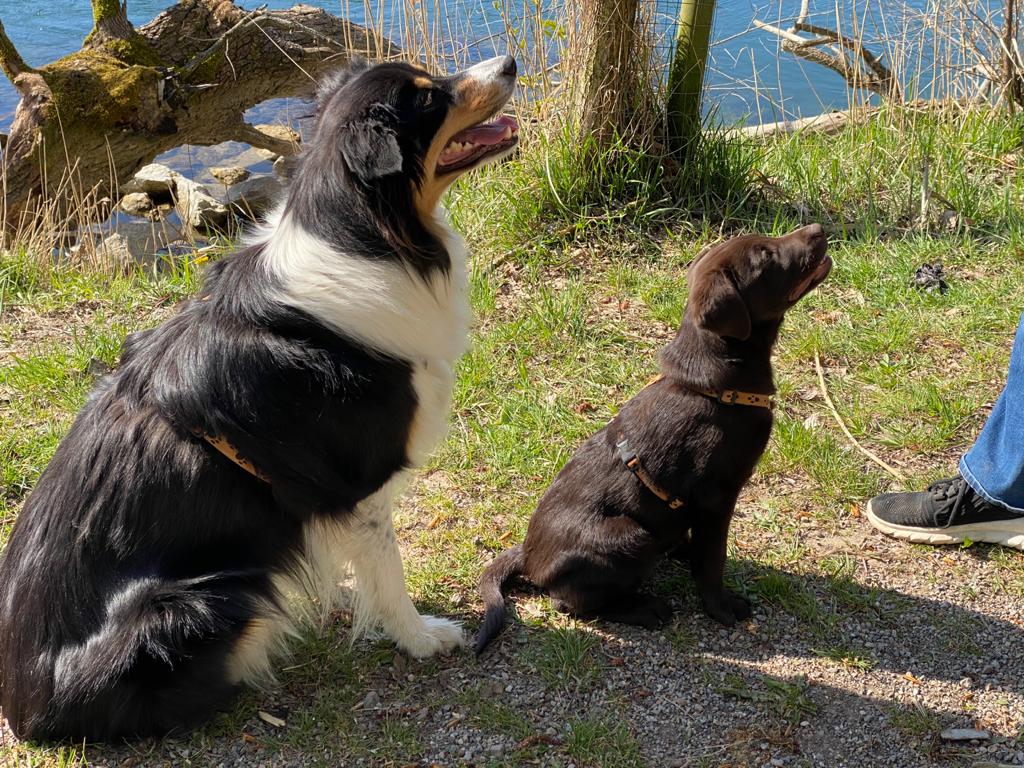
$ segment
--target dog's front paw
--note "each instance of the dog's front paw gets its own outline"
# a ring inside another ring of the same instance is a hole
[[[457,648],[463,647],[466,642],[462,628],[459,623],[445,619],[423,614],[420,618],[420,625],[409,632],[394,638],[400,648],[414,658],[425,658],[441,654],[446,654]]]
[[[732,626],[738,621],[742,621],[749,618],[752,614],[751,605],[746,599],[737,594],[724,590],[717,595],[704,598],[702,602],[705,611],[709,616],[725,626]]]

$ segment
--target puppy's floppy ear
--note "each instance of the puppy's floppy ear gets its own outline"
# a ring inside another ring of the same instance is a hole
[[[377,103],[371,107],[366,117],[345,126],[341,134],[340,150],[350,170],[361,179],[367,182],[401,172],[403,165],[403,156],[398,143],[394,115],[385,105]]]
[[[694,318],[697,326],[719,335],[744,340],[749,339],[752,329],[751,318],[745,302],[737,288],[731,274],[727,268],[718,268],[704,274],[699,283],[695,286],[691,300],[694,307]]]

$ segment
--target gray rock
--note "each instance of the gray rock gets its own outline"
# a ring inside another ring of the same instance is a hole
[[[178,214],[182,221],[189,226],[199,230],[212,229],[225,229],[229,223],[230,215],[228,207],[213,196],[206,187],[188,179],[179,176],[176,182],[175,207]]]
[[[960,728],[952,728],[941,731],[940,736],[943,740],[954,741],[983,740],[988,740],[990,736],[989,732],[974,729]]]
[[[149,164],[140,169],[135,175],[133,179],[123,186],[122,191],[129,194],[139,192],[144,193],[152,197],[168,196],[175,192],[176,182],[180,175],[166,166],[159,164]]]
[[[272,208],[283,197],[285,187],[274,176],[260,176],[248,180],[231,189],[228,198],[230,204],[240,215],[254,220]]]
[[[149,195],[143,192],[133,192],[123,196],[119,203],[119,208],[124,212],[130,215],[139,216],[143,216],[153,210],[154,204]]]
[[[376,692],[371,690],[371,691],[367,693],[360,705],[361,709],[377,709],[381,704],[380,696]]]
[[[245,181],[251,176],[251,172],[246,168],[235,166],[229,166],[227,167],[213,167],[209,169],[212,176],[225,185],[230,187]]]

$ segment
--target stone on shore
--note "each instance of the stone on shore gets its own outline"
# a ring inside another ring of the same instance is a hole
[[[175,208],[182,222],[191,227],[198,230],[216,229],[221,230],[227,229],[230,219],[230,212],[227,206],[215,198],[206,187],[179,175],[176,180],[175,199]]]
[[[259,124],[254,127],[261,132],[278,140],[289,142],[293,144],[297,153],[301,138],[297,132],[286,126],[278,124]],[[279,153],[263,148],[257,148],[257,150],[264,159],[273,159],[277,157]]]
[[[119,202],[118,207],[125,213],[134,216],[143,217],[150,213],[154,208],[154,204],[149,195],[143,192],[132,192],[123,196]]]
[[[209,170],[212,176],[226,186],[230,187],[245,181],[251,176],[251,172],[245,168],[237,166],[229,166],[227,167],[211,167]]]
[[[154,163],[145,166],[136,173],[133,179],[124,184],[122,191],[127,194],[136,193],[144,193],[153,198],[165,197],[171,195],[175,192],[176,181],[181,175],[164,165]]]

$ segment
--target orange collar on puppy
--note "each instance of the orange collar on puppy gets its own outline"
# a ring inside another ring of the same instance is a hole
[[[774,409],[774,396],[765,394],[745,392],[737,390],[712,390],[689,388],[694,392],[716,400],[721,403],[731,405],[743,405],[770,409]],[[646,386],[650,386],[662,380],[665,376],[660,374],[650,381]]]
[[[260,480],[269,484],[270,480],[268,476],[247,459],[243,458],[232,444],[224,438],[207,435],[199,428],[193,430],[193,434],[201,438],[231,461],[247,472]]]
[[[770,409],[774,409],[774,399],[772,395],[745,392],[736,390],[722,390],[718,391],[701,389],[693,391],[716,400],[724,404],[732,405],[737,404]]]

